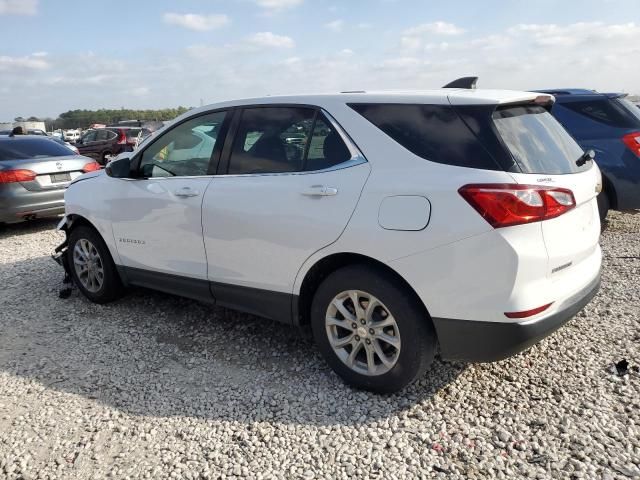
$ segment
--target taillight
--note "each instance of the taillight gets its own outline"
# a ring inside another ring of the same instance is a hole
[[[625,135],[622,139],[625,144],[636,156],[640,157],[640,132],[636,132]]]
[[[82,170],[82,171],[86,173],[94,171],[100,170],[101,166],[98,162],[91,162],[86,164],[85,164]]]
[[[0,171],[0,183],[5,183],[28,182],[33,181],[36,177],[36,173],[30,170],[22,169],[17,169],[15,170],[8,170]]]
[[[485,220],[495,228],[499,228],[541,221],[557,217],[576,207],[575,199],[573,193],[567,189],[530,185],[508,184],[475,184],[461,187],[459,193]]]
[[[126,134],[124,130],[120,130],[118,131],[119,135],[117,143],[123,145],[123,144],[127,144],[127,138]]]

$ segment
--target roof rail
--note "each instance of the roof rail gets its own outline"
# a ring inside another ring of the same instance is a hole
[[[475,89],[479,77],[463,77],[455,80],[447,84],[442,88],[452,88],[471,89]]]

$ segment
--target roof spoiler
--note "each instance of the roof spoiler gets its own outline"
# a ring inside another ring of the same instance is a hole
[[[479,77],[463,77],[450,82],[442,88],[450,88],[471,89],[476,89],[476,85]]]

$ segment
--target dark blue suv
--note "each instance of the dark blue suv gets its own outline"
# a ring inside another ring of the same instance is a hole
[[[625,99],[625,94],[601,93],[590,90],[574,89],[539,90],[554,95],[556,102],[551,112],[556,118],[575,139],[585,151],[592,149],[596,154],[596,161],[603,175],[603,193],[598,197],[601,219],[605,218],[609,208],[619,210],[640,209],[640,109],[631,102]]]

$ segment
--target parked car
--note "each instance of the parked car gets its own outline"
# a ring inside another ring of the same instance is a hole
[[[349,93],[333,95],[273,97],[218,104],[190,111],[165,128],[136,152],[122,154],[101,171],[78,177],[66,191],[66,215],[58,227],[68,235],[56,256],[89,300],[103,304],[119,297],[127,286],[139,285],[249,312],[293,325],[310,324],[320,351],[336,372],[350,385],[379,392],[396,392],[429,369],[438,345],[442,358],[476,361],[496,361],[526,349],[564,324],[590,301],[599,287],[601,256],[596,193],[601,180],[598,168],[547,110],[554,97],[537,93],[453,89],[403,94]],[[302,127],[308,148],[289,148],[286,131]]]
[[[81,138],[82,134],[80,130],[74,129],[70,129],[62,132],[62,135],[64,140],[69,142],[74,143]]]
[[[12,137],[6,136],[0,137],[0,223],[13,223],[38,217],[54,216],[64,213],[64,191],[70,182],[84,173],[98,169],[99,165],[90,159],[78,155],[47,137],[26,135]]]
[[[562,90],[544,90],[545,93],[553,94],[556,98],[552,113],[577,141],[583,149],[595,151],[597,163],[602,172],[603,180],[603,191],[598,198],[601,221],[605,218],[609,209],[622,210],[640,209],[640,112],[633,103],[625,99],[626,94],[614,93],[601,93],[591,90],[566,89]]]
[[[57,143],[66,147],[74,153],[74,154],[79,155],[79,151],[77,147],[74,145],[68,142],[66,142],[61,138],[57,136],[52,136],[48,137],[48,138],[56,143]]]
[[[115,156],[123,152],[128,152],[133,151],[140,139],[149,134],[148,130],[140,128],[126,127],[110,127],[99,129],[91,130],[85,133],[76,143],[80,153],[89,157],[93,158],[102,165],[105,165],[110,157]]]

